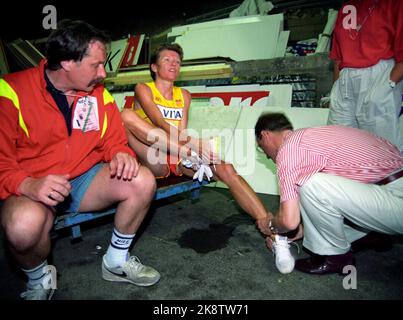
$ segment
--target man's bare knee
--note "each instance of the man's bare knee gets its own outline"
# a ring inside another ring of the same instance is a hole
[[[139,171],[137,177],[133,179],[131,185],[133,190],[131,190],[130,195],[138,199],[140,197],[147,200],[151,201],[155,193],[156,189],[156,181],[154,176],[152,172],[146,167],[142,166]]]
[[[33,247],[38,243],[44,232],[49,232],[53,221],[53,215],[50,210],[41,205],[31,202],[31,205],[25,203],[19,206],[6,206],[2,211],[2,226],[5,232],[6,237],[15,250],[23,252]]]

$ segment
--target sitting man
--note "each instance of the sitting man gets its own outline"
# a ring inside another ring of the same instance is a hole
[[[387,234],[403,234],[403,159],[397,147],[384,139],[359,129],[340,126],[326,126],[294,130],[288,119],[282,113],[267,113],[260,116],[255,127],[255,133],[258,145],[277,165],[277,172],[280,188],[280,208],[278,214],[270,217],[268,223],[270,232],[266,233],[269,237],[274,233],[283,233],[299,228],[299,238],[304,234],[303,245],[315,254],[313,257],[297,260],[294,267],[300,271],[313,274],[342,273],[344,266],[355,264],[351,246],[353,242],[364,237],[371,231]],[[272,242],[268,236],[268,246]],[[299,226],[302,218],[303,227]]]
[[[267,220],[267,211],[256,194],[247,183],[235,170],[233,165],[217,159],[209,142],[204,140],[193,138],[187,135],[188,118],[191,99],[190,93],[184,89],[174,86],[174,82],[179,75],[183,54],[182,48],[176,44],[163,44],[157,48],[151,58],[149,66],[153,82],[136,84],[135,93],[136,102],[133,110],[126,109],[122,111],[122,115],[128,136],[129,145],[134,149],[142,164],[150,168],[156,177],[167,177],[171,172],[178,175],[194,176],[194,170],[183,165],[180,158],[185,158],[192,154],[191,150],[203,159],[205,164],[210,165],[207,169],[207,174],[215,179],[223,181],[228,187],[238,204],[264,228],[264,224]],[[157,153],[153,149],[158,148],[168,156],[163,157],[163,161],[156,161],[151,156]]]
[[[46,46],[46,59],[37,67],[4,76],[0,81],[0,197],[4,202],[1,209],[1,224],[13,255],[28,277],[27,290],[20,297],[31,300],[50,299],[53,292],[51,273],[46,261],[51,249],[49,233],[54,223],[55,213],[59,210],[74,212],[98,211],[117,203],[112,240],[102,262],[102,276],[107,281],[128,282],[141,286],[154,285],[161,277],[153,268],[142,265],[136,256],[129,257],[129,248],[138,229],[146,214],[154,195],[156,186],[154,177],[148,168],[139,165],[127,142],[119,111],[112,96],[99,82],[107,76],[104,67],[108,39],[104,33],[82,21],[64,21],[49,37]]]

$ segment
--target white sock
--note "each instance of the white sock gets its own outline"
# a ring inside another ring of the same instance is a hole
[[[25,269],[21,268],[28,278],[27,287],[32,289],[35,285],[42,284],[43,278],[45,276],[47,269],[45,268],[48,264],[46,259],[45,261],[36,267],[35,267],[31,269]]]
[[[129,248],[136,234],[128,235],[122,234],[114,228],[110,245],[109,246],[105,258],[107,266],[111,268],[120,267],[127,261]]]

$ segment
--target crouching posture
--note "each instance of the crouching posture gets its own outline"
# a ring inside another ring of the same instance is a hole
[[[271,216],[267,223],[271,227],[268,236],[278,233],[283,233],[299,228],[299,233],[296,237],[304,236],[303,245],[315,254],[311,257],[295,261],[295,268],[303,272],[313,274],[342,273],[345,266],[354,264],[354,254],[360,250],[373,247],[386,239],[388,235],[403,234],[403,159],[397,147],[380,137],[362,130],[341,126],[325,126],[295,130],[287,118],[282,113],[269,113],[261,115],[255,126],[256,141],[268,156],[276,163],[280,190],[280,209],[277,215]],[[271,241],[268,237],[269,246]]]

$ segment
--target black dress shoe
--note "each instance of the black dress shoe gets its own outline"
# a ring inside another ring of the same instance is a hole
[[[347,252],[348,253],[337,255],[329,255],[327,256],[315,255],[309,258],[300,259],[295,262],[295,269],[299,270],[299,271],[311,274],[315,274],[319,275],[333,273],[343,273],[343,268],[348,265],[355,265],[354,257],[351,251]]]
[[[392,236],[372,231],[365,236],[351,243],[351,250],[355,253],[367,250],[374,250],[377,252],[383,252],[387,251],[391,249],[393,245]]]

